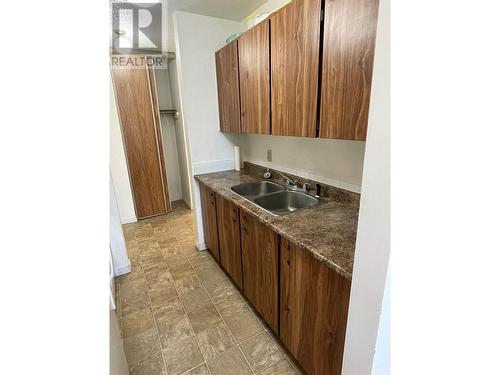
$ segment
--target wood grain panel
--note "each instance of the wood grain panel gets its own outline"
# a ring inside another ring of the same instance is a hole
[[[112,72],[115,89],[115,95],[118,108],[128,167],[137,218],[144,218],[167,213],[164,182],[165,171],[159,153],[162,147],[158,137],[151,95],[150,82],[147,67],[126,69],[122,68],[113,68]]]
[[[271,21],[271,94],[272,134],[277,135],[316,137],[319,60],[321,0],[294,0],[269,17]]]
[[[238,287],[243,290],[242,266],[239,219],[239,209],[231,202],[217,194],[216,193],[217,216],[219,243],[220,261],[222,266],[230,276]]]
[[[279,282],[278,269],[278,235],[269,227],[259,221],[253,216],[244,212],[240,212],[242,261],[243,265],[244,294],[277,335],[279,334],[278,327],[278,286]]]
[[[270,71],[269,48],[269,21],[266,20],[249,30],[238,39],[239,65],[239,79],[241,103],[241,131],[247,133],[270,134]]]
[[[240,105],[239,88],[238,55],[238,49],[237,42],[235,41],[216,52],[215,56],[216,60],[216,66],[219,110],[220,127],[220,131],[225,132],[240,132]]]
[[[204,234],[205,243],[213,257],[218,261],[220,260],[218,237],[216,205],[216,194],[211,189],[200,183],[200,193],[201,197],[202,211]]]
[[[356,140],[366,140],[374,54],[379,0],[326,0],[325,7],[325,20],[322,74],[320,122],[320,137]]]
[[[281,243],[281,271],[280,338],[299,363],[309,375],[341,375],[350,291],[350,281],[341,276],[333,270],[323,264],[303,249],[282,238]]]

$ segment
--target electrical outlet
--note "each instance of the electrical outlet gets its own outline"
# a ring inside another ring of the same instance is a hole
[[[272,162],[272,150],[267,150],[267,161]]]

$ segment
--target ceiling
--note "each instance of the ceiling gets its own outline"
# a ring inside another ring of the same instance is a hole
[[[268,0],[167,0],[168,12],[171,13],[176,10],[203,15],[220,18],[237,21],[241,21],[256,9],[266,2]]]
[[[167,28],[167,51],[175,51],[173,20],[173,11],[181,11],[219,18],[237,21],[241,21],[257,9],[268,0],[167,0],[167,9],[168,13]]]

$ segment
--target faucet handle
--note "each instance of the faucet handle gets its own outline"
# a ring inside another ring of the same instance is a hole
[[[306,193],[307,191],[307,187],[310,186],[310,183],[306,182],[304,182],[302,186],[302,191],[303,189]]]

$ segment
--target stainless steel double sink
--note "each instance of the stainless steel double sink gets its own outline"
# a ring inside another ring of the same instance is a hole
[[[319,205],[324,202],[319,198],[314,197],[301,190],[292,190],[272,181],[254,181],[232,186],[231,190],[249,200],[264,209],[276,215],[282,215],[294,212]]]

